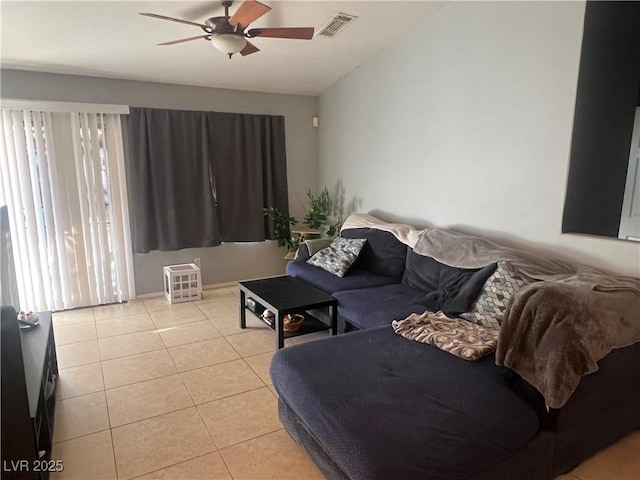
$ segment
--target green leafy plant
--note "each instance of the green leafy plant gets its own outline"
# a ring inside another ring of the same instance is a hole
[[[263,208],[265,215],[273,222],[274,228],[274,234],[279,246],[284,246],[290,251],[294,251],[298,248],[300,241],[299,236],[292,236],[291,231],[291,226],[297,224],[297,220],[287,212],[284,211],[276,207]]]
[[[327,223],[331,208],[330,198],[328,189],[325,186],[324,190],[317,195],[312,194],[312,192],[308,191],[307,195],[309,202],[309,209],[305,215],[303,223],[313,229],[320,229]]]
[[[334,223],[329,224],[327,229],[326,232],[327,236],[332,237],[334,237],[338,235],[343,222],[342,218],[340,218]]]
[[[332,212],[332,204],[330,194],[326,186],[319,194],[315,195],[310,191],[307,192],[309,207],[304,217],[303,224],[314,230],[320,230],[326,227],[326,234],[330,237],[334,237],[339,234],[340,228],[343,222],[341,214],[335,215]],[[295,251],[304,238],[304,235],[292,235],[290,228],[298,223],[296,219],[288,213],[276,207],[263,208],[265,215],[273,222],[274,230],[274,234],[279,246],[284,246],[290,251]]]

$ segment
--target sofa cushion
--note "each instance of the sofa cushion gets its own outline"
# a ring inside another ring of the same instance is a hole
[[[338,313],[357,328],[364,329],[381,326],[389,326],[393,320],[404,319],[413,313],[421,313],[425,311],[425,307],[419,304],[419,300],[422,293],[410,287],[400,284],[392,284],[383,286],[363,289],[337,292],[333,295],[338,301]]]
[[[453,267],[441,263],[430,257],[418,254],[411,249],[407,251],[406,269],[402,283],[415,289],[424,292],[419,302],[425,307],[432,311],[442,311],[451,317],[467,311],[479,295],[486,280],[495,271],[496,263],[491,264],[479,269],[468,269]]]
[[[367,239],[367,243],[364,247],[360,256],[356,264],[358,268],[361,268],[375,274],[394,278],[399,282],[404,274],[407,250],[407,246],[401,242],[391,233],[372,228],[356,228],[354,229],[346,229],[341,232],[341,236],[347,238],[363,238]]]
[[[351,239],[340,237],[336,237],[327,248],[323,248],[311,256],[307,263],[314,266],[321,268],[338,277],[343,277],[355,262],[360,254],[367,239]]]
[[[299,278],[313,285],[328,294],[332,294],[338,291],[374,287],[394,283],[396,280],[392,278],[374,274],[365,270],[359,269],[355,266],[343,277],[338,277],[320,268],[307,264],[304,259],[290,261],[286,267],[286,273],[291,276]]]
[[[505,261],[501,261],[497,263],[497,268],[493,274],[487,279],[478,298],[471,306],[468,312],[460,314],[460,317],[482,326],[499,330],[507,306],[513,294],[527,283],[521,274],[519,274],[511,264]]]
[[[297,416],[333,461],[353,480],[404,479],[463,480],[487,469],[523,449],[540,429],[537,415],[506,383],[502,370],[494,365],[494,355],[489,355],[475,362],[468,362],[431,346],[407,340],[397,335],[388,326],[348,334],[293,346],[276,352],[270,366],[271,377],[280,397]]]

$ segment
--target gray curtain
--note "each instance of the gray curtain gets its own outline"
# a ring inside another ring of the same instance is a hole
[[[263,214],[263,207],[272,206],[288,209],[284,117],[276,116],[131,108],[129,122],[129,157],[130,190],[134,247],[135,253],[145,253],[151,250],[176,250],[184,248],[215,246],[225,242],[262,241],[274,236]]]

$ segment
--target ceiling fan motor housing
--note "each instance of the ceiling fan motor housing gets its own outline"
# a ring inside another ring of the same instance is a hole
[[[243,35],[242,31],[242,27],[239,25],[231,25],[229,22],[227,17],[211,17],[204,22],[206,26],[210,28],[212,35],[229,34],[234,34]]]

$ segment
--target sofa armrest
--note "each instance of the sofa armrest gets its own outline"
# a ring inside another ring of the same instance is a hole
[[[309,251],[307,246],[305,243],[301,243],[295,253],[295,255],[294,259],[297,260],[301,260],[305,261],[309,259],[310,257]]]
[[[296,252],[295,259],[307,260],[314,254],[323,249],[328,247],[332,243],[333,239],[329,238],[322,238],[316,239],[306,240],[301,244]]]

